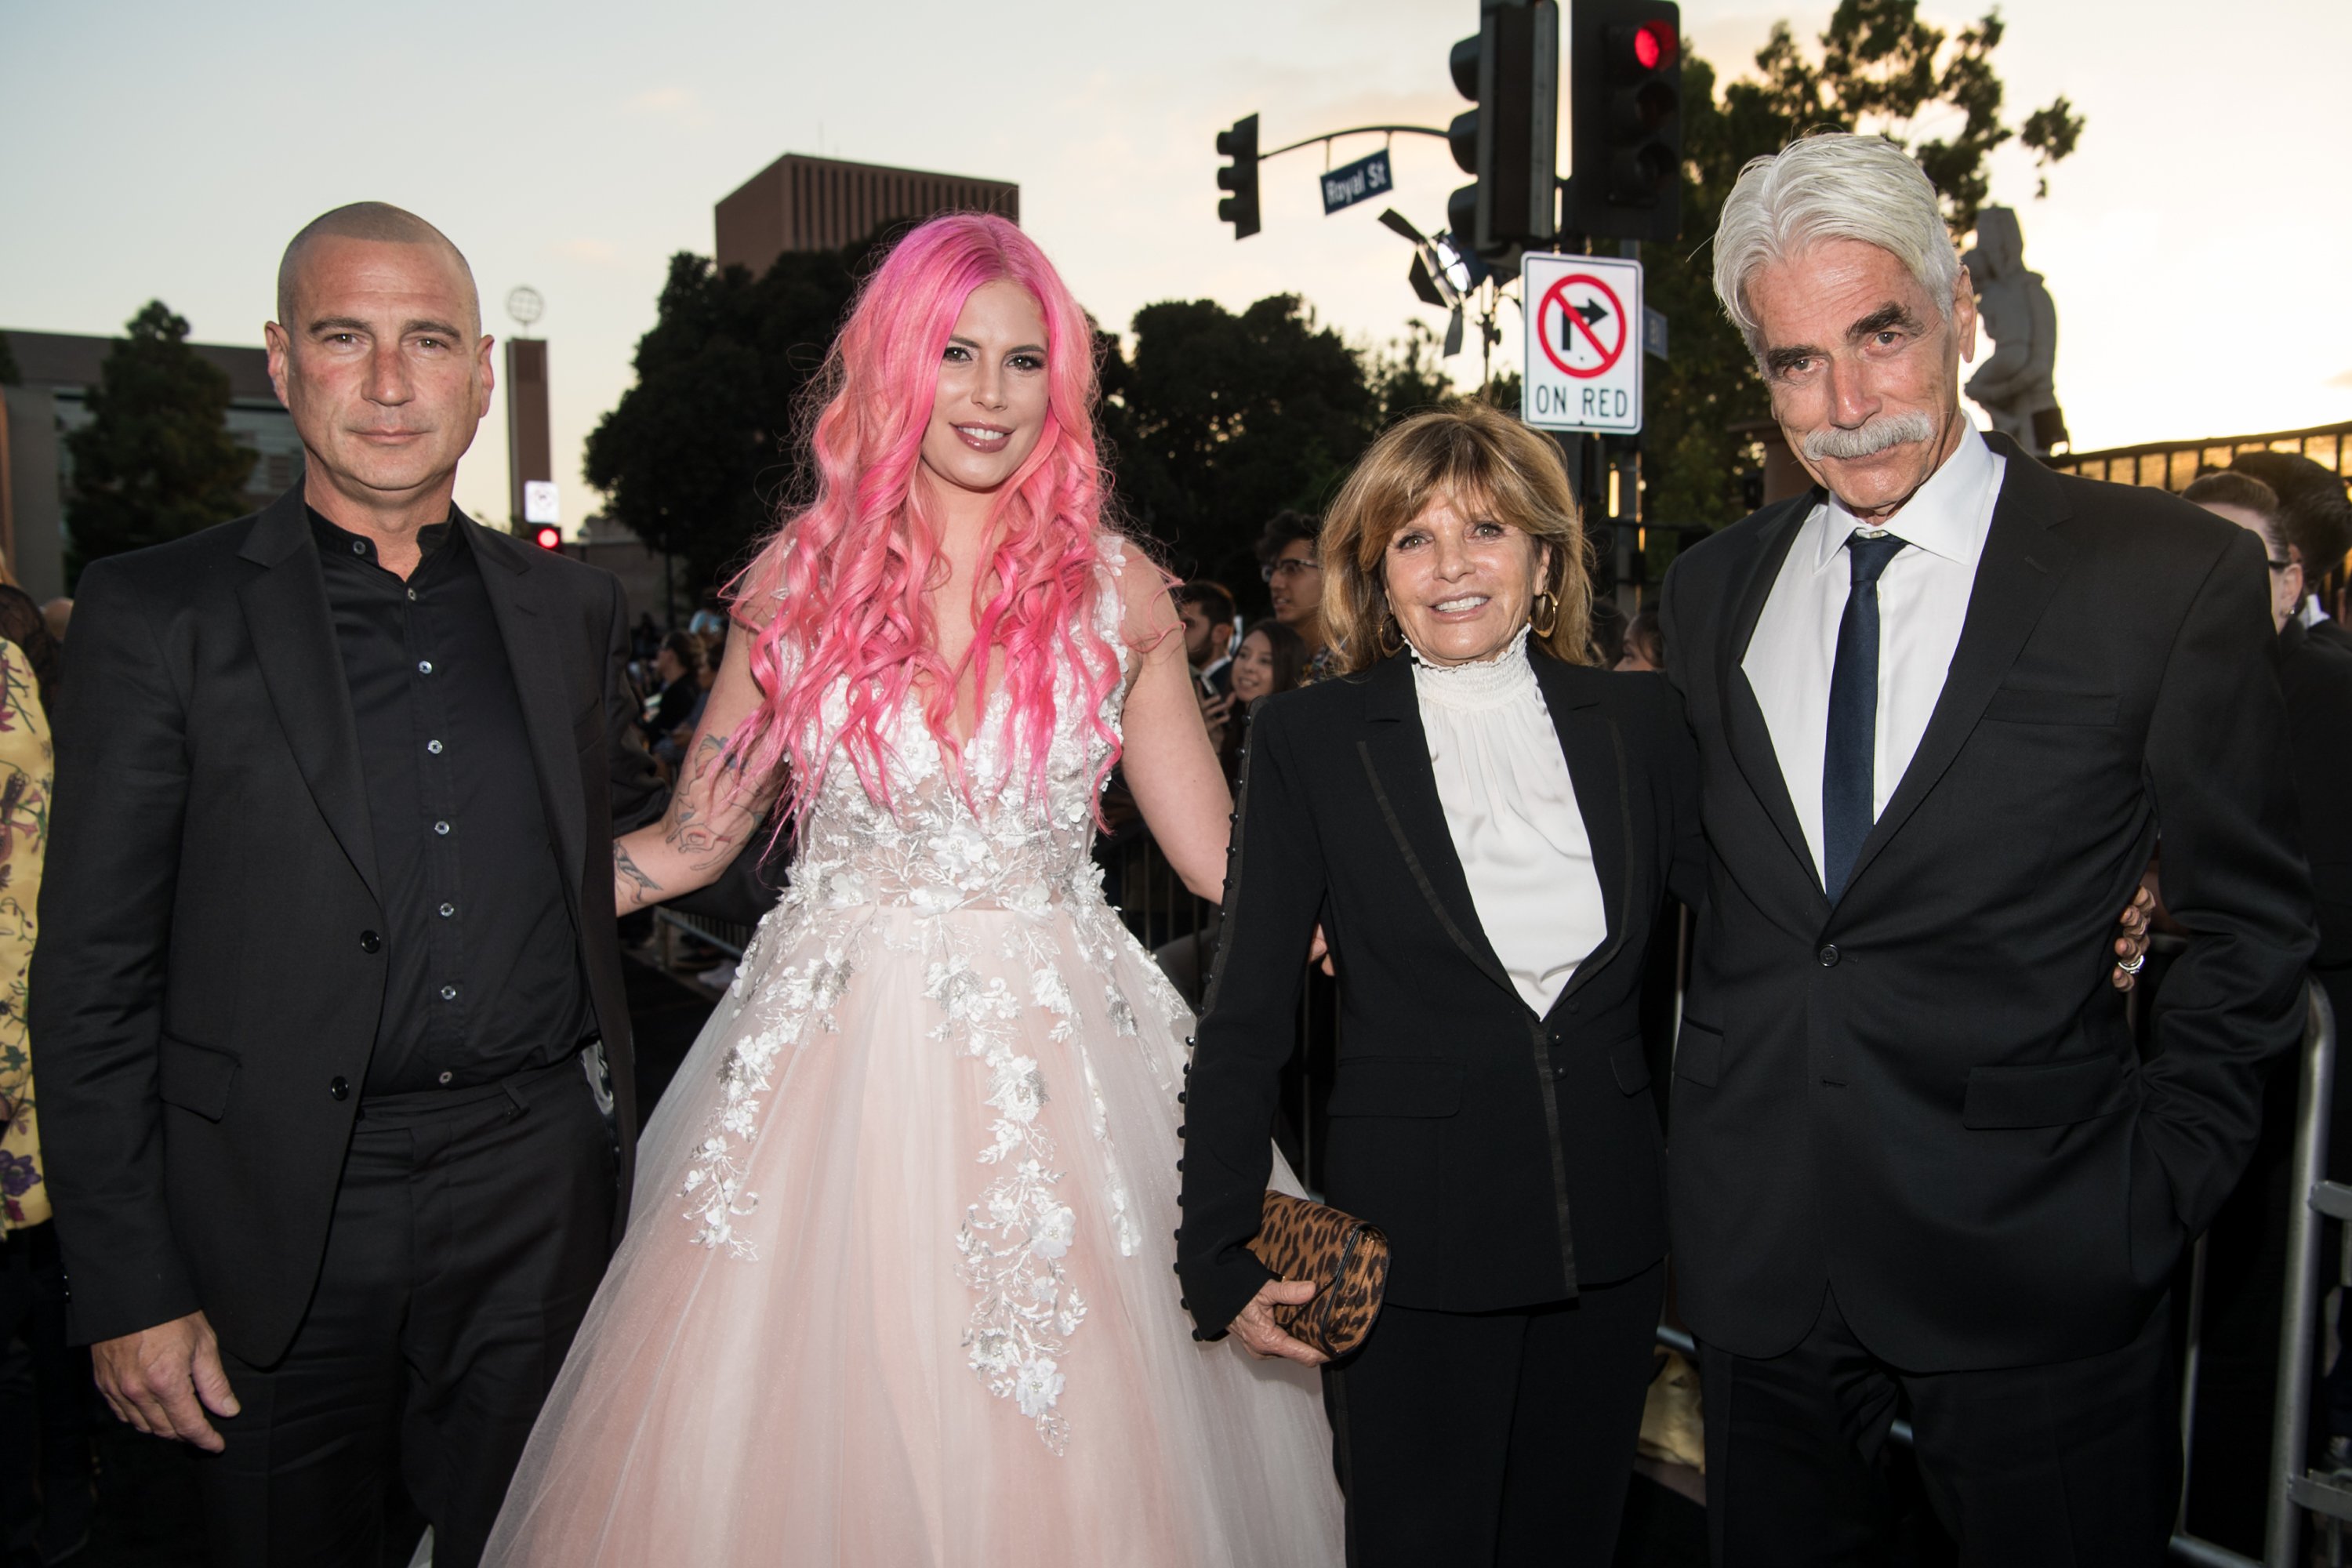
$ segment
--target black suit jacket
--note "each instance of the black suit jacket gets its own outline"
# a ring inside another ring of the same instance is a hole
[[[2352,650],[2290,619],[2273,644],[2274,662],[2291,730],[2293,774],[2299,817],[2300,841],[2310,868],[2317,910],[2319,948],[2313,967],[2330,982],[2331,995],[2342,995],[2352,989]]]
[[[1914,1372],[2031,1364],[2103,1352],[2132,1337],[2181,1248],[2230,1193],[2255,1140],[2263,1066],[2297,1040],[2313,939],[2310,889],[2294,843],[2284,710],[2270,668],[2266,574],[2254,536],[2162,493],[2054,475],[1993,437],[2008,463],[1959,642],[1929,726],[1833,908],[1824,895],[1742,660],[1766,597],[1818,492],[1766,509],[1684,553],[1664,583],[1662,616],[1670,666],[1697,741],[1713,866],[1675,1062],[1669,1176],[1680,1306],[1699,1337],[1745,1356],[1775,1355],[1805,1335],[1832,1285],[1843,1317],[1875,1352]],[[2155,1055],[2139,1062],[2108,979],[2109,938],[2161,831],[2167,901],[2195,938],[2168,975],[2154,1020]]]
[[[1538,653],[1534,668],[1563,748],[1609,912],[1608,937],[1539,1018],[1516,992],[1484,933],[1442,812],[1406,654],[1361,673],[1262,700],[1252,726],[1218,951],[1187,1082],[1180,1267],[1189,1308],[1204,1333],[1220,1333],[1269,1276],[1244,1248],[1259,1226],[1278,1075],[1293,1047],[1305,952],[1319,918],[1338,960],[1339,1052],[1328,1103],[1328,1199],[1385,1229],[1393,1247],[1388,1299],[1402,1305],[1467,1312],[1539,1303],[1641,1271],[1665,1251],[1660,1140],[1638,1017],[1645,948],[1679,857],[1684,886],[1702,886],[1694,763],[1671,691],[1661,679],[1570,666]]]
[[[112,1338],[202,1308],[225,1343],[247,1362],[270,1363],[289,1341],[311,1291],[383,1003],[385,962],[360,936],[383,925],[354,721],[331,621],[317,548],[298,487],[262,512],[163,546],[95,562],[83,574],[58,741],[56,805],[30,994],[44,1148],[79,1340]],[[504,638],[537,768],[513,787],[539,790],[567,868],[565,889],[615,1095],[624,1214],[636,1127],[630,1030],[612,897],[611,835],[659,809],[658,776],[632,734],[636,707],[623,679],[628,627],[620,585],[608,574],[462,519]]]
[[[2347,632],[2340,623],[2331,617],[2314,622],[2306,630],[2313,638],[2324,645],[2347,653],[2352,653],[2352,632]]]

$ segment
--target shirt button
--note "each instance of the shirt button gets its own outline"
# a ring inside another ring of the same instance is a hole
[[[381,951],[382,942],[379,933],[372,930],[366,930],[360,932],[359,942],[362,952],[372,954]]]
[[[417,666],[418,673],[429,676],[433,671],[433,666],[430,660],[420,660]]]
[[[450,831],[450,824],[445,820],[434,823],[434,830],[437,835],[446,837]]]
[[[439,994],[444,1001],[454,1001],[458,994],[457,988],[453,985],[445,985],[440,990]]]
[[[437,1076],[437,1081],[444,1086],[448,1085],[453,1079],[454,1075],[452,1071],[444,1069]]]
[[[453,903],[444,902],[439,907],[438,912],[442,918],[448,918],[454,916],[455,907]]]
[[[427,742],[426,749],[430,754],[438,755],[442,753],[444,750],[443,743],[437,739],[432,739]]]
[[[1833,944],[1826,944],[1820,948],[1816,957],[1822,967],[1834,967],[1840,961],[1840,950]]]
[[[340,1074],[331,1079],[328,1088],[328,1091],[331,1099],[340,1102],[347,1100],[350,1093],[350,1088],[347,1079]]]
[[[412,586],[405,590],[407,599],[413,602],[418,599],[418,595]]]
[[[354,540],[352,544],[352,552],[356,555],[364,557],[367,552],[367,547],[364,542]]]

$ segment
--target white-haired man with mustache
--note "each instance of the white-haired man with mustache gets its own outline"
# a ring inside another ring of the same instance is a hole
[[[1899,1407],[1910,1416],[1927,1495],[1969,1564],[2159,1563],[2179,1471],[2164,1294],[2177,1256],[2231,1190],[2256,1136],[2263,1067],[2296,1042],[2313,936],[2308,880],[2292,841],[2283,705],[2269,668],[2266,567],[2254,538],[2162,493],[2063,478],[1963,416],[1957,385],[1977,310],[1931,185],[1906,153],[1879,138],[1824,134],[1750,163],[1725,206],[1716,241],[1717,291],[1758,358],[1778,420],[1816,487],[1717,534],[1677,561],[1662,597],[1668,663],[1699,745],[1712,870],[1674,1069],[1670,1183],[1679,1302],[1703,1346],[1711,1536],[1717,1564],[1870,1563],[1888,1552],[1887,1435]],[[2153,1054],[2143,1063],[2126,1027],[2108,936],[2162,833],[2166,893],[2192,935],[2156,1005]]]

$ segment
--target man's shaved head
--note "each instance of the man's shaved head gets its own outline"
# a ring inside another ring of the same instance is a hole
[[[468,263],[456,246],[435,226],[404,209],[381,202],[359,202],[331,210],[311,220],[290,240],[283,255],[277,280],[277,319],[292,332],[300,327],[294,319],[296,285],[305,252],[319,239],[336,238],[437,247],[450,258],[467,281],[467,292],[472,305],[468,331],[478,335],[480,323],[478,295]]]
[[[446,519],[457,465],[473,439],[492,392],[491,340],[480,332],[480,306],[474,277],[464,258],[439,229],[401,208],[373,201],[339,207],[310,222],[287,247],[278,279],[278,319],[264,327],[272,384],[292,416],[307,454],[304,491],[313,508],[347,528],[381,526],[413,551],[411,529]]]

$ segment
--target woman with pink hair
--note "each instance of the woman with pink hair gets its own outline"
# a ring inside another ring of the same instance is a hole
[[[834,349],[809,441],[816,484],[735,587],[738,623],[666,819],[615,844],[615,900],[624,912],[709,881],[779,799],[798,837],[790,888],[643,1136],[630,1227],[533,1435],[487,1556],[509,1563],[1309,1564],[1339,1559],[1339,1508],[1313,1373],[1193,1339],[1168,1263],[1178,1212],[1179,1102],[1191,1015],[1106,903],[1090,854],[1099,785],[1118,759],[1158,842],[1195,892],[1221,895],[1230,800],[1198,713],[1168,583],[1103,517],[1091,326],[1035,244],[1002,218],[959,214],[915,228],[866,282]]]

